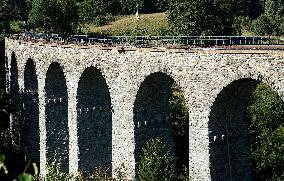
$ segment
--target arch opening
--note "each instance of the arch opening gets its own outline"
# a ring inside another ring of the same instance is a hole
[[[36,73],[36,69],[35,65],[31,59],[28,59],[28,60],[25,67],[24,76],[24,83],[23,106],[23,120],[22,135],[22,139],[24,159],[25,163],[29,161],[35,162],[38,166],[39,165],[40,155],[40,148],[39,125],[39,109],[38,86],[38,82]]]
[[[111,100],[109,90],[106,81],[100,71],[94,67],[88,67],[83,73],[79,82],[78,88],[77,99],[77,109],[78,131],[79,157],[79,168],[85,171],[94,171],[98,167],[102,167],[108,170],[108,173],[111,174],[112,168],[111,169],[112,163],[112,113]]]
[[[188,168],[189,160],[189,140],[188,111],[183,94],[173,79],[169,76],[161,72],[157,72],[150,75],[143,81],[137,93],[134,108],[134,121],[135,127],[134,132],[135,144],[135,148],[136,176],[137,174],[137,168],[142,155],[142,150],[150,139],[158,137],[165,144],[165,148],[170,151],[174,158],[175,176],[179,175],[184,167]]]
[[[209,140],[210,168],[211,180],[253,180],[253,172],[254,168],[250,150],[250,143],[249,132],[250,122],[247,115],[247,107],[252,93],[260,82],[252,79],[241,79],[231,83],[220,92],[211,108],[211,112],[209,118]]]
[[[61,167],[63,171],[68,171],[69,151],[69,141],[68,118],[68,97],[67,90],[66,81],[63,70],[58,63],[52,63],[49,68],[46,75],[45,88],[45,97],[46,107],[45,111],[46,119],[46,147],[47,161],[50,165],[54,159],[58,159],[61,163]]]

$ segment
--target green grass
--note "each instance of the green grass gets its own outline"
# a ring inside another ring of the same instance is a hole
[[[168,34],[169,30],[169,28],[166,15],[165,13],[156,13],[152,14],[142,14],[138,20],[135,15],[130,15],[126,16],[118,17],[116,21],[110,23],[110,24],[99,27],[98,27],[93,24],[83,24],[82,29],[83,33],[89,34],[91,33],[103,35],[123,36],[128,36],[157,35],[164,35]]]

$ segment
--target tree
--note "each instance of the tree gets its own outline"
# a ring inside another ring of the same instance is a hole
[[[183,35],[229,35],[234,33],[232,26],[234,19],[234,14],[232,13],[233,3],[231,0],[187,0],[183,1],[175,0],[171,0],[168,19],[171,27],[172,27],[174,34]]]
[[[255,180],[264,181],[272,180],[279,181],[284,179],[284,134],[284,103],[274,90],[269,87],[265,84],[259,84],[256,89],[251,98],[248,107],[248,112],[250,123],[250,129],[249,127],[250,137],[252,158],[254,162],[255,166]]]
[[[172,87],[172,95],[169,102],[170,106],[170,116],[171,122],[172,132],[174,139],[175,146],[173,147],[175,148],[176,166],[177,173],[180,174],[183,172],[183,169],[189,169],[188,161],[189,159],[189,119],[188,108],[187,108],[185,99],[182,92],[176,84],[175,83]]]
[[[28,11],[27,8],[27,4],[25,0],[1,0],[0,3],[0,21],[19,20],[26,20],[27,18]]]
[[[266,0],[265,3],[264,13],[254,21],[253,22],[253,31],[258,35],[280,35],[284,33],[284,1],[282,0]]]
[[[1,32],[3,28],[9,29],[9,24],[11,21],[20,20],[27,20],[28,13],[28,9],[27,4],[25,0],[1,0],[0,3],[0,30]]]
[[[168,181],[173,180],[174,174],[173,158],[170,152],[171,151],[165,150],[165,146],[159,138],[153,138],[155,139],[150,139],[146,144],[146,148],[143,148],[143,153],[140,160],[138,167],[138,172],[137,174],[138,180],[145,181],[161,181],[159,180]]]
[[[234,9],[236,16],[248,17],[253,20],[260,16],[263,13],[264,9],[264,0],[234,0]]]
[[[58,4],[61,10],[62,17],[61,17],[58,19],[59,23],[59,32],[68,33],[73,33],[77,27],[78,19],[78,8],[77,4],[75,0],[58,0]]]
[[[108,14],[116,15],[119,12],[120,6],[119,2],[115,0],[86,0],[81,3],[80,2],[79,13],[80,19],[84,21],[88,21],[93,22],[97,16],[104,16]]]
[[[68,34],[73,32],[77,25],[77,19],[78,21],[77,12],[77,8],[76,1],[74,0],[33,0],[32,7],[32,9],[30,13],[29,20],[31,24],[34,28],[37,28],[46,32],[52,32],[64,34]]]
[[[157,10],[157,12],[163,12],[168,10],[169,6],[170,0],[157,0],[155,5]]]
[[[170,0],[144,0],[144,4],[143,11],[145,13],[150,13],[163,12],[167,10],[168,9],[169,1]]]
[[[121,12],[120,10],[119,14],[133,14],[135,13],[137,9],[136,6],[136,2],[132,0],[119,0]],[[141,7],[141,4],[138,6]]]

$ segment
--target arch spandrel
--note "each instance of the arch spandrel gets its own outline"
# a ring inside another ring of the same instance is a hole
[[[284,96],[284,90],[282,93],[281,86],[281,81],[278,80],[273,78],[271,74],[270,76],[267,72],[263,73],[259,71],[252,69],[248,69],[250,70],[243,70],[235,72],[236,73],[231,72],[230,75],[231,73],[230,77],[225,78],[223,77],[222,81],[220,81],[216,84],[215,85],[213,92],[212,90],[211,92],[209,100],[209,106],[210,108],[213,104],[218,95],[222,90],[233,82],[238,80],[245,79],[250,79],[268,84],[271,88],[277,92],[282,98],[284,100],[283,94]]]

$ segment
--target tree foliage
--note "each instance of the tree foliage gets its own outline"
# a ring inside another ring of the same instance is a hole
[[[258,35],[280,35],[284,33],[284,1],[282,0],[266,0],[265,2],[264,13],[256,19],[253,23],[253,28],[254,32]]]
[[[147,13],[162,12],[166,11],[168,8],[169,4],[169,0],[144,0],[143,12]]]
[[[28,13],[27,4],[25,0],[1,0],[0,3],[0,21],[20,20],[26,20],[27,18]]]
[[[71,33],[73,32],[77,24],[78,17],[76,1],[74,0],[33,0],[32,7],[32,9],[30,13],[29,20],[31,24],[34,28],[37,28],[46,32],[53,32],[66,34]]]
[[[266,0],[234,0],[234,8],[233,10],[236,16],[248,17],[253,20],[260,16],[263,13],[264,9],[264,1]]]
[[[144,4],[144,0],[139,0],[135,1],[131,0],[119,0],[119,2],[120,10],[118,14],[123,15],[133,14],[136,13],[137,9],[137,7],[140,12],[141,12],[142,8],[143,10]],[[138,8],[137,6],[138,4]]]
[[[27,20],[28,12],[28,8],[27,4],[25,0],[1,0],[0,3],[0,31],[5,28],[7,30],[9,30],[9,22],[11,21],[22,20],[20,21]]]
[[[172,125],[172,132],[174,139],[175,146],[176,165],[176,169],[178,174],[181,174],[184,169],[188,170],[189,150],[189,118],[188,109],[182,92],[176,84],[174,84],[172,88],[172,95],[170,99],[170,113],[171,111],[170,117]]]
[[[178,0],[171,0],[169,11],[169,17],[168,15],[169,22],[175,34],[182,35],[192,35],[190,36],[199,35],[229,35],[234,33],[232,26],[234,19],[232,12],[233,3],[232,0],[186,0],[181,2]]]
[[[17,25],[22,24],[18,21],[28,20],[28,15],[33,29],[34,28],[48,32],[64,33],[67,34],[74,31],[77,27],[79,21],[82,23],[87,22],[102,25],[114,19],[112,16],[122,15],[135,14],[138,8],[140,13],[151,13],[164,12],[169,10],[168,17],[172,32],[167,32],[174,35],[233,35],[241,33],[242,27],[239,20],[248,18],[249,22],[254,19],[253,25],[249,24],[249,31],[252,27],[255,33],[259,35],[279,35],[284,33],[283,0],[187,0],[183,1],[175,0],[139,0],[135,1],[129,0],[48,0],[2,0],[0,3],[0,30],[9,28],[10,21],[15,21],[12,25]],[[16,26],[14,29],[21,29],[24,27]]]
[[[143,153],[141,157],[140,162],[138,166],[138,171],[137,176],[138,180],[143,181],[158,181],[162,180],[167,181],[173,180],[174,174],[174,172],[173,157],[168,149],[167,151],[163,142],[158,138],[153,138],[148,141],[145,148],[143,148]]]
[[[248,108],[249,118],[251,123],[250,130],[250,137],[252,157],[254,161],[255,165],[255,180],[264,181],[272,180],[279,181],[284,179],[284,123],[284,103],[275,91],[274,91],[265,84],[259,84],[256,90],[253,94],[250,101]]]
[[[82,20],[87,21],[94,21],[96,17],[100,16],[104,16],[108,14],[113,14],[113,15],[118,13],[119,8],[117,8],[118,6],[118,1],[114,0],[86,0],[81,3],[80,2],[79,11],[79,15]]]

